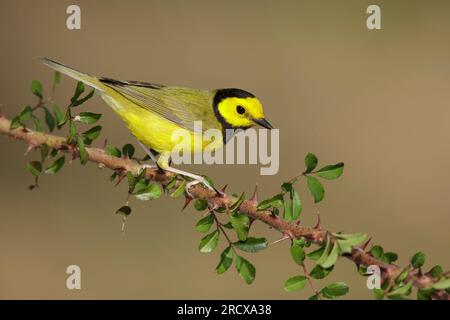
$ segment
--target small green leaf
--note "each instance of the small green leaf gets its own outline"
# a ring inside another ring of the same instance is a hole
[[[107,146],[106,150],[105,151],[107,155],[108,153],[108,155],[120,158],[121,156],[121,151],[117,148],[113,146]]]
[[[43,131],[40,119],[37,117],[33,115],[32,114],[32,118],[35,130],[38,132],[43,132]]]
[[[305,258],[305,252],[303,248],[301,246],[297,245],[293,245],[290,249],[290,252],[293,259],[298,265],[302,265]]]
[[[159,185],[154,183],[150,183],[148,186],[143,189],[139,190],[135,195],[135,197],[139,200],[145,201],[158,199],[162,195],[162,191]]]
[[[322,263],[324,263],[328,257],[331,244],[330,238],[328,237],[327,236],[327,241],[324,249],[321,256],[320,257],[316,262],[317,264],[322,265]]]
[[[250,237],[243,241],[239,241],[234,243],[234,246],[239,249],[246,252],[257,252],[262,250],[266,248],[268,244],[266,238],[256,238]]]
[[[98,138],[101,132],[102,128],[102,126],[95,126],[82,133],[82,135],[85,140],[86,144],[90,145],[92,142],[93,141]]]
[[[307,257],[310,259],[315,261],[319,259],[323,254],[325,250],[325,246],[322,246],[317,249],[311,252],[307,253]]]
[[[60,83],[61,79],[61,73],[59,71],[55,71],[54,76],[53,82],[55,85]]]
[[[44,107],[45,117],[45,121],[50,132],[52,132],[54,129],[56,124],[55,119],[52,114],[48,109]]]
[[[342,175],[344,168],[344,163],[340,163],[332,165],[328,165],[318,170],[316,174],[320,177],[325,179],[329,179],[330,180],[338,178]]]
[[[13,118],[11,122],[10,128],[11,130],[19,128],[21,125],[20,120],[20,116],[17,116]]]
[[[202,199],[196,199],[194,203],[194,205],[195,209],[199,211],[203,211],[208,208],[208,202],[206,200]]]
[[[376,300],[382,300],[384,298],[385,292],[383,289],[375,289],[373,290],[374,294]]]
[[[213,224],[215,219],[214,216],[214,214],[210,214],[205,217],[199,220],[196,225],[196,230],[200,232],[208,232]]]
[[[34,95],[42,99],[43,97],[42,90],[42,86],[41,82],[37,80],[33,80],[31,84],[31,90]]]
[[[307,280],[308,279],[304,276],[300,276],[302,275],[298,276],[295,276],[290,278],[286,280],[284,284],[284,288],[287,292],[291,292],[300,290],[304,288],[306,284]]]
[[[129,206],[122,206],[122,207],[117,210],[116,209],[116,214],[119,214],[124,216],[125,217],[129,216],[131,214],[132,210]]]
[[[98,114],[90,112],[82,112],[78,115],[77,120],[80,122],[86,124],[92,124],[98,121],[102,116],[102,114]]]
[[[305,173],[309,173],[313,171],[316,168],[318,161],[317,157],[313,154],[312,153],[308,153],[305,158],[305,163],[306,169]]]
[[[411,262],[411,263],[414,268],[420,268],[424,265],[425,261],[425,254],[422,252],[418,252],[412,257]]]
[[[315,294],[311,296],[307,299],[310,300],[319,300],[319,295],[317,294]]]
[[[260,210],[265,210],[271,207],[276,207],[281,208],[283,205],[283,194],[278,194],[273,197],[269,199],[264,200],[258,205],[257,209]]]
[[[331,268],[336,262],[340,253],[339,246],[336,242],[333,245],[333,246],[330,253],[327,258],[322,262],[320,264],[318,260],[318,264],[319,264],[325,269]]]
[[[68,143],[70,144],[74,142],[76,137],[77,137],[77,128],[75,122],[71,121],[69,123],[69,135],[67,139]]]
[[[53,162],[45,171],[46,174],[56,174],[63,166],[65,162],[65,157],[63,156]]]
[[[199,247],[200,252],[205,253],[209,253],[213,251],[217,246],[219,238],[219,231],[217,228],[216,230],[202,238],[200,242]]]
[[[411,293],[412,283],[408,283],[393,290],[394,291],[389,292],[387,296],[390,298],[397,298],[400,296],[406,296],[410,294]]]
[[[430,290],[417,289],[417,300],[432,300],[431,294]]]
[[[391,252],[387,252],[383,254],[382,259],[384,261],[389,264],[396,261],[398,259],[398,255],[395,253]]]
[[[437,278],[441,276],[443,272],[443,270],[442,266],[438,265],[432,267],[428,273],[432,278]]]
[[[41,162],[37,161],[32,161],[27,164],[27,168],[33,176],[39,176],[42,171],[42,166]]]
[[[187,184],[186,180],[183,180],[183,181],[178,187],[170,196],[173,198],[177,198],[183,195],[185,191],[185,188]]]
[[[247,239],[249,224],[249,219],[247,215],[239,213],[234,214],[230,216],[230,221],[237,234],[238,238],[240,241],[244,241]]]
[[[245,197],[245,193],[242,193],[238,199],[230,206],[229,210],[232,212],[239,208],[243,201],[244,201]]]
[[[437,290],[445,290],[450,288],[450,278],[446,278],[446,279],[441,280],[438,282],[432,285],[432,289],[433,288]]]
[[[373,246],[370,251],[371,254],[374,258],[381,259],[381,258],[383,255],[384,251],[382,247],[377,245],[375,246]]]
[[[73,96],[71,99],[71,101],[72,105],[76,102],[79,97],[84,91],[85,90],[83,82],[79,81],[78,80],[74,95]]]
[[[409,273],[409,268],[407,267],[405,267],[400,274],[396,277],[395,282],[397,284],[398,284],[404,281],[407,277]]]
[[[321,279],[325,278],[328,274],[330,274],[334,267],[334,266],[331,267],[327,269],[325,269],[319,265],[316,265],[310,272],[310,276],[315,279]]]
[[[82,139],[77,139],[77,145],[79,153],[80,161],[82,165],[86,164],[89,158],[88,151],[87,153],[85,145]]]
[[[327,298],[333,299],[333,298],[342,296],[348,293],[349,289],[348,285],[342,282],[336,282],[327,286],[321,290],[322,295]]]
[[[134,156],[135,150],[134,146],[131,144],[125,144],[122,149],[122,153],[124,156],[128,158],[132,158]]]
[[[95,89],[91,89],[93,90],[91,91],[84,97],[80,99],[73,102],[72,105],[74,107],[78,106],[84,103],[88,100],[94,95],[95,91]]]
[[[312,176],[307,176],[307,186],[312,195],[314,199],[314,202],[317,203],[323,200],[325,193],[325,191],[322,185],[318,179]]]
[[[65,123],[68,119],[65,118],[65,115],[60,108],[56,103],[52,103],[52,107],[54,115],[56,120],[56,124],[58,128],[59,128],[65,124]]]
[[[247,260],[244,258],[240,256],[236,256],[235,262],[236,268],[239,274],[244,280],[247,284],[251,284],[254,280],[256,275],[256,270],[254,266]]]
[[[292,218],[295,220],[299,218],[302,210],[302,202],[297,192],[294,188],[292,188],[290,194],[290,196],[292,204]]]
[[[220,260],[220,261],[216,268],[216,272],[219,274],[221,274],[227,271],[232,264],[234,255],[233,252],[232,248],[233,247],[229,246],[221,253]]]
[[[19,118],[20,118],[20,122],[23,124],[30,120],[32,113],[32,108],[30,106],[26,106],[21,112]]]

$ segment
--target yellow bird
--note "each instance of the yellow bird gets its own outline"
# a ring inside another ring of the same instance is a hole
[[[271,130],[271,125],[265,118],[261,102],[252,94],[244,90],[231,88],[226,89],[206,90],[166,86],[157,84],[135,81],[123,81],[102,77],[96,77],[80,72],[62,64],[47,58],[41,58],[44,64],[85,84],[95,89],[103,99],[127,125],[128,128],[146,152],[155,162],[160,169],[189,177],[212,188],[203,177],[179,170],[170,166],[170,159],[173,148],[181,143],[173,139],[174,132],[184,134],[191,138],[189,145],[191,152],[201,152],[209,143],[214,143],[214,148],[222,147],[231,137],[226,134],[226,129],[246,129],[255,125],[260,125]],[[203,138],[202,132],[209,129],[219,129],[222,133],[221,141],[212,142]],[[203,131],[196,130],[194,125],[195,121],[201,121]],[[199,138],[203,141],[199,146],[191,141]],[[158,155],[154,155],[152,151],[156,151]]]

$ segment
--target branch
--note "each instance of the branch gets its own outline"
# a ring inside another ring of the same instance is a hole
[[[245,214],[252,220],[258,220],[279,231],[286,237],[293,239],[303,238],[317,245],[324,245],[328,237],[332,232],[321,229],[320,223],[314,227],[307,227],[294,223],[290,223],[267,210],[257,210],[258,203],[255,191],[255,196],[243,201],[240,206],[240,212]],[[77,157],[77,149],[72,145],[68,144],[66,138],[39,132],[24,128],[10,129],[11,123],[0,111],[0,133],[24,141],[28,144],[28,151],[45,144],[60,151],[70,153],[73,157]],[[396,264],[389,264],[372,256],[369,252],[365,252],[365,246],[353,248],[351,253],[343,255],[356,264],[367,267],[373,265],[378,266],[382,273],[382,279],[392,284],[404,269]],[[137,162],[126,158],[119,158],[106,154],[103,149],[90,147],[86,149],[90,161],[96,163],[101,167],[106,167],[116,171],[129,172],[136,175],[142,170],[142,166]],[[229,208],[233,203],[233,198],[225,193],[218,194],[198,184],[190,187],[187,191],[193,198],[206,200],[211,210],[218,208]],[[430,287],[436,280],[429,274],[421,274],[420,271],[411,267],[405,281],[410,282],[418,289],[424,289]],[[175,176],[171,173],[162,172],[157,169],[146,169],[146,179],[157,182],[164,186]],[[450,294],[443,290],[436,290],[432,295],[434,299],[450,300]]]

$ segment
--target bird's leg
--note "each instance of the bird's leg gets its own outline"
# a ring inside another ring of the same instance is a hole
[[[139,140],[137,140],[142,149],[145,151],[160,170],[170,172],[193,179],[193,181],[189,182],[186,186],[186,192],[187,192],[189,196],[191,196],[187,190],[192,186],[196,184],[201,183],[205,185],[206,187],[220,195],[220,192],[212,186],[210,184],[204,177],[184,171],[168,166],[164,168],[163,168],[158,164],[158,160],[152,151],[147,147]],[[154,168],[153,166],[145,165],[142,166],[145,167]]]

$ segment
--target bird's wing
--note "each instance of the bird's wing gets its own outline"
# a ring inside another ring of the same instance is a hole
[[[174,123],[191,131],[199,131],[198,128],[194,128],[194,121],[202,121],[202,129],[205,130],[212,128],[219,128],[219,122],[215,119],[212,103],[213,95],[210,91],[186,88],[170,87],[155,84],[132,81],[120,81],[104,78],[99,80],[125,97],[141,107],[153,112]]]

